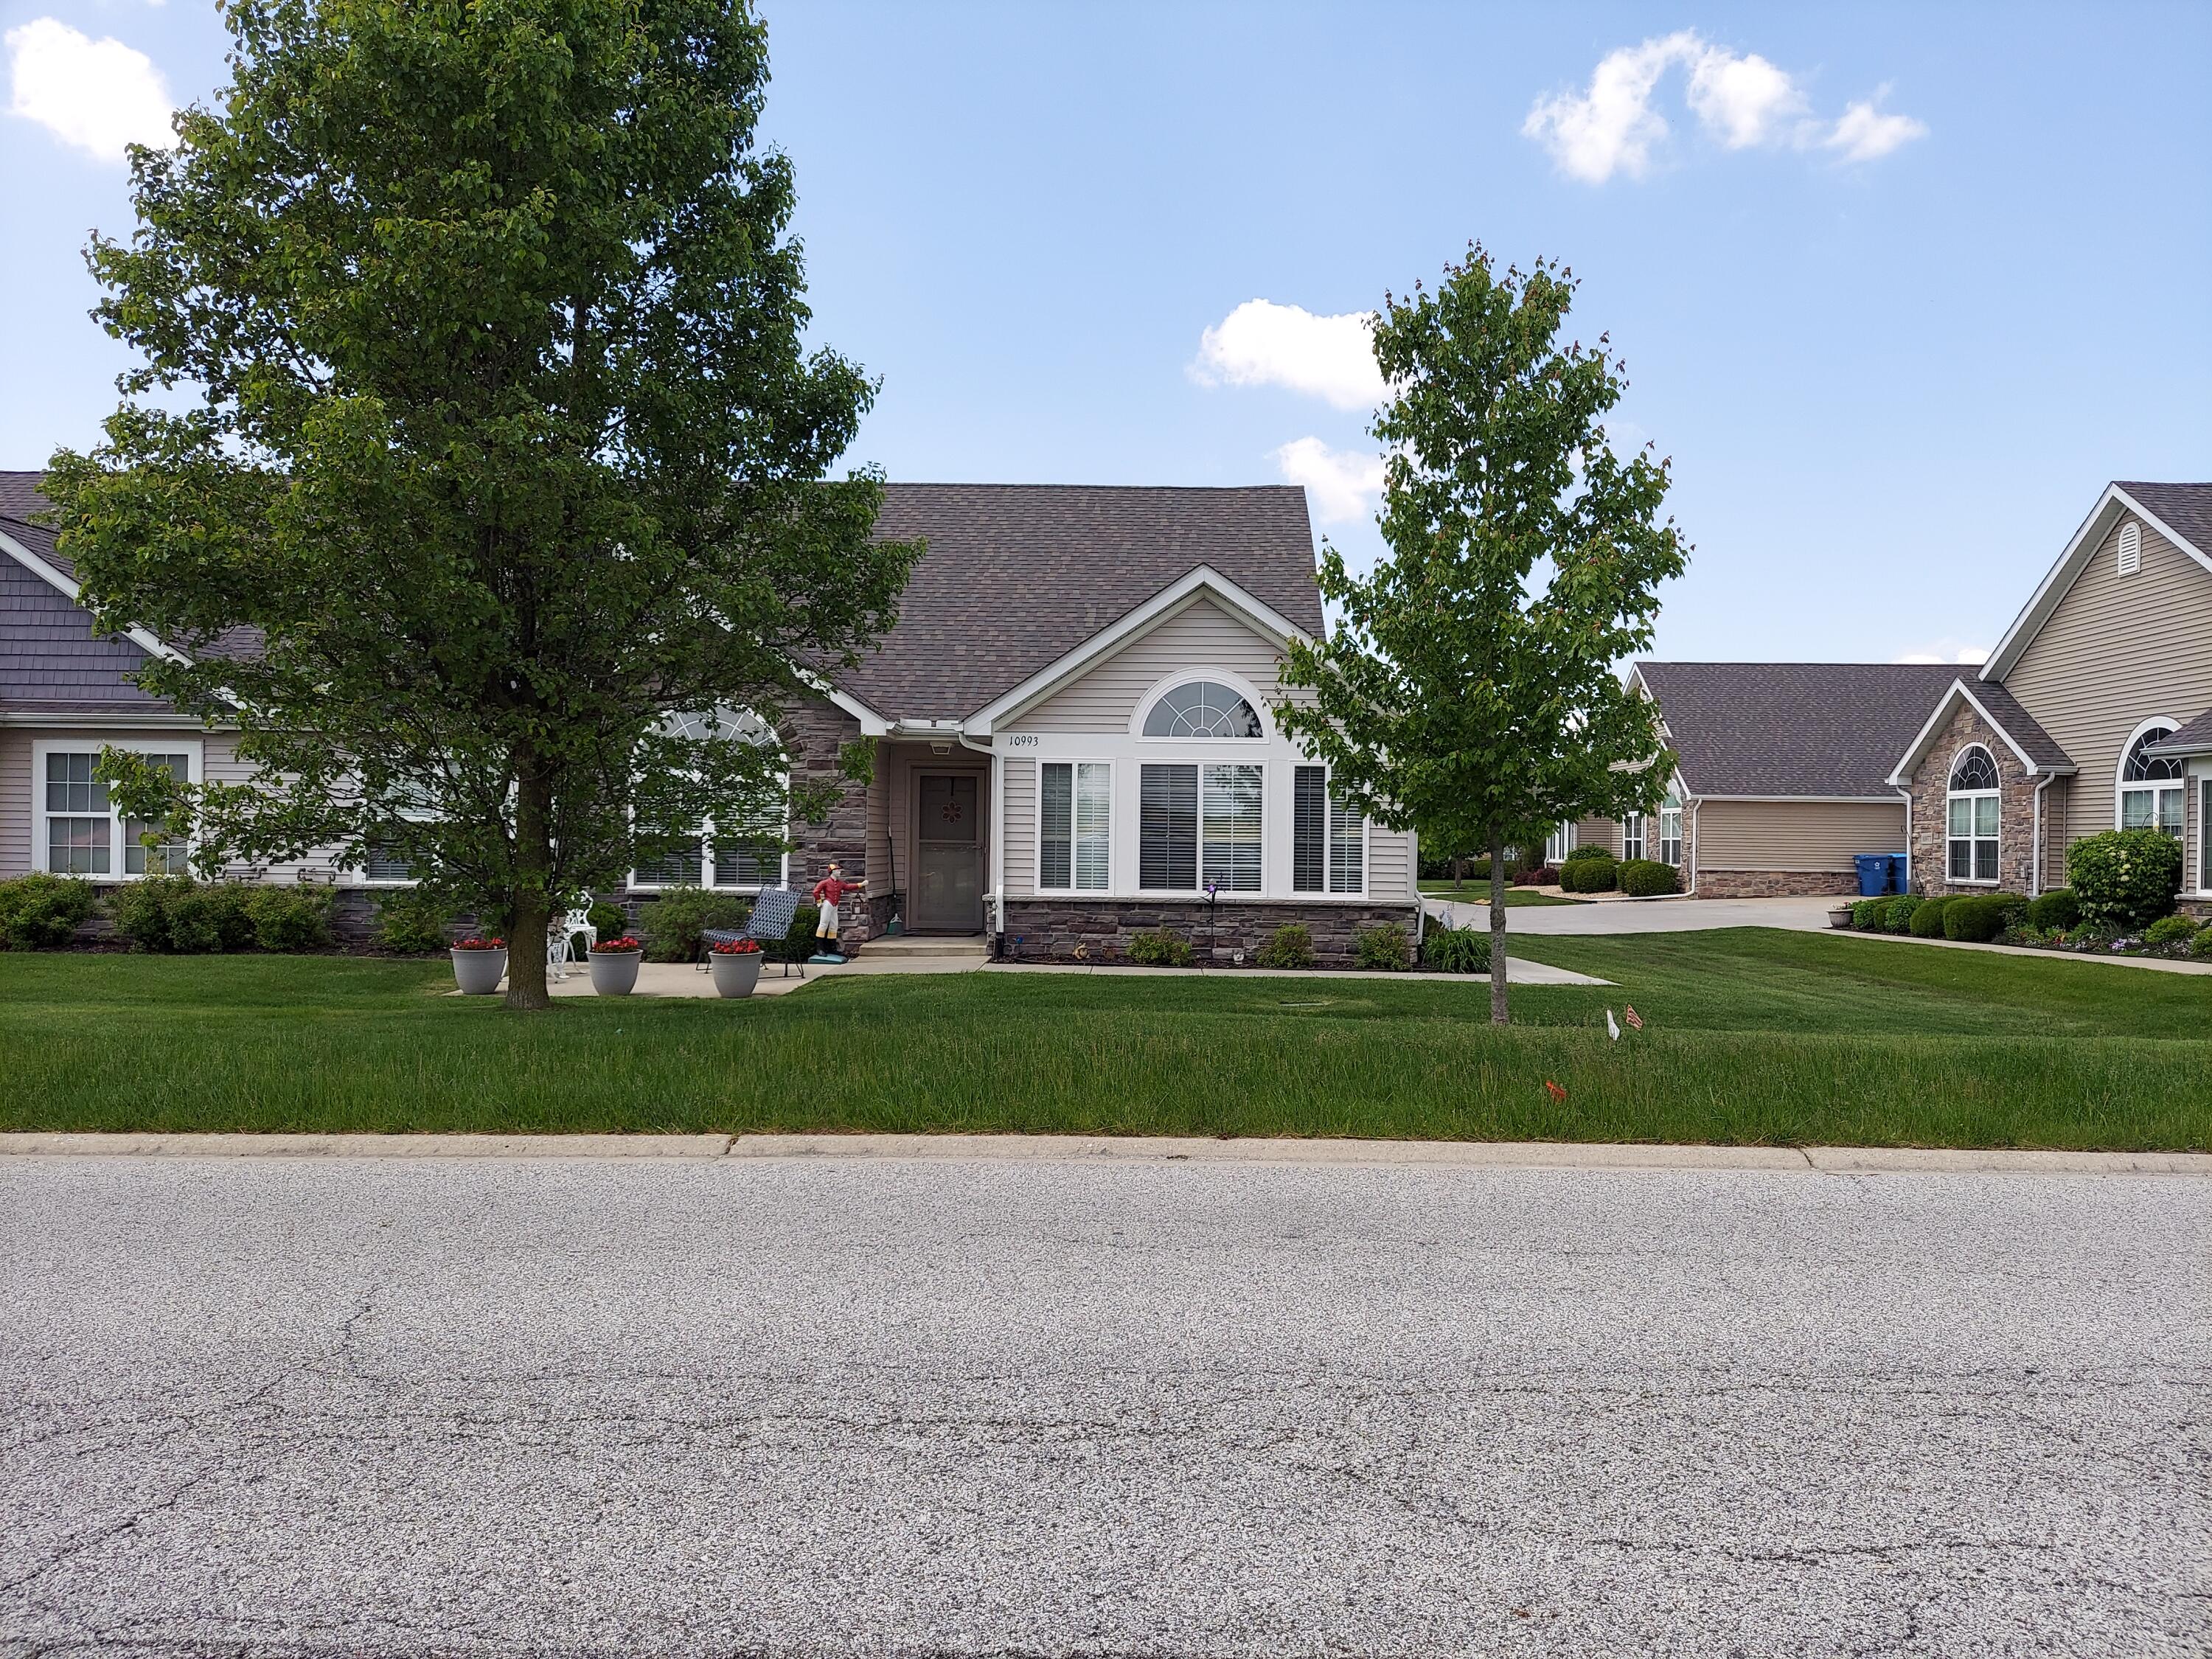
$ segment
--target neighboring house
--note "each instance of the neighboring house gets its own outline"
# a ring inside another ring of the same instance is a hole
[[[1178,489],[890,484],[878,533],[929,544],[901,603],[899,623],[867,659],[774,721],[793,777],[836,780],[841,744],[874,740],[874,781],[848,785],[824,822],[792,826],[787,856],[718,855],[711,825],[696,851],[634,875],[623,896],[635,901],[682,881],[738,892],[814,883],[834,857],[866,890],[844,921],[850,943],[880,933],[896,912],[910,932],[998,934],[1019,956],[1121,955],[1134,931],[1168,926],[1228,959],[1291,920],[1308,925],[1324,963],[1348,963],[1358,927],[1417,918],[1413,836],[1369,824],[1328,797],[1326,774],[1283,735],[1270,711],[1283,647],[1323,627],[1304,495],[1297,488]],[[89,772],[104,743],[167,755],[186,779],[244,778],[231,732],[208,729],[137,691],[127,676],[166,643],[144,635],[95,640],[51,532],[34,524],[36,474],[0,474],[0,878],[37,867],[115,883],[182,863],[184,848],[143,850]],[[405,867],[378,860],[358,871],[313,859],[247,878],[329,880],[362,894],[407,882]]]
[[[2069,847],[2085,836],[2123,827],[2155,828],[2182,842],[2186,908],[2212,908],[2212,483],[2111,483],[1984,665],[1948,685],[1893,767],[1890,781],[1910,796],[1915,890],[1929,893],[2002,890],[2031,894],[2066,884]]]

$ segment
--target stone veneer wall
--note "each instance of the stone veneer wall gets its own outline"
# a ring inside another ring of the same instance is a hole
[[[790,861],[788,884],[805,891],[823,877],[832,859],[840,862],[845,880],[863,884],[867,878],[866,787],[842,777],[838,769],[838,748],[860,738],[859,720],[823,699],[807,699],[787,712],[777,728],[788,758],[793,787],[827,782],[838,784],[841,793],[824,822],[796,824],[791,834],[795,845]],[[841,939],[856,946],[881,928],[875,902],[857,895],[848,896],[840,908]]]
[[[1930,743],[1911,781],[1910,846],[1913,890],[1923,896],[1996,891],[2027,895],[2033,893],[2034,781],[2006,742],[1969,706],[1962,702]],[[2000,789],[1999,879],[1995,888],[1984,884],[1954,884],[1948,878],[1948,782],[1953,760],[1961,748],[1974,741],[1984,744],[1996,763]]]
[[[1410,950],[1417,918],[1413,907],[1283,901],[1221,902],[1210,926],[1204,902],[1054,899],[1009,900],[1004,905],[1004,949],[1013,959],[1072,960],[1079,945],[1091,961],[1127,961],[1130,938],[1134,933],[1165,928],[1188,939],[1200,960],[1206,961],[1210,939],[1212,962],[1231,966],[1236,950],[1255,956],[1278,927],[1293,922],[1304,924],[1311,933],[1319,966],[1345,969],[1355,965],[1355,933],[1363,928],[1393,921],[1406,929]]]
[[[1857,896],[1857,883],[1855,872],[1825,871],[1710,870],[1698,872],[1696,897],[1713,899],[1803,896]]]

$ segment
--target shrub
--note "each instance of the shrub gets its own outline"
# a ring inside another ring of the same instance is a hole
[[[377,899],[373,938],[379,949],[403,955],[430,954],[447,948],[447,908],[418,886],[385,890]]]
[[[1194,959],[1192,947],[1184,938],[1164,929],[1138,932],[1131,936],[1127,953],[1132,961],[1143,965],[1185,967],[1192,965]]]
[[[0,949],[13,951],[56,947],[68,944],[76,927],[92,915],[95,897],[90,883],[50,873],[36,872],[0,883]]]
[[[192,954],[233,952],[251,949],[256,941],[256,925],[249,906],[257,889],[247,884],[230,882],[202,884],[185,876],[154,876],[118,888],[108,901],[109,914],[133,950],[162,953]]]
[[[2016,896],[1998,894],[1952,898],[1945,903],[1940,936],[1954,941],[1988,943],[2012,924],[2024,908],[2025,902]]]
[[[820,906],[806,902],[797,907],[792,921],[782,940],[781,954],[785,960],[801,961],[813,953],[817,946],[815,931],[820,914]]]
[[[1866,931],[1879,931],[1884,927],[1887,910],[1891,900],[1880,897],[1862,898],[1850,904],[1851,925],[1854,929]]]
[[[2077,925],[2081,919],[2080,905],[2072,888],[2060,888],[2043,894],[2028,903],[2027,917],[2027,925],[2039,930],[2063,932]]]
[[[1599,855],[1572,860],[1560,867],[1559,884],[1563,890],[1572,892],[1601,892],[1613,890],[1618,884],[1618,864],[1612,855],[1601,849],[1591,849]]]
[[[647,942],[646,959],[663,963],[690,963],[701,960],[702,928],[736,929],[743,927],[751,911],[752,900],[735,894],[716,892],[696,886],[672,886],[641,907],[638,924]],[[626,915],[613,921],[614,933],[628,932]],[[813,923],[810,918],[807,932],[811,942]]]
[[[1288,923],[1276,928],[1255,956],[1256,966],[1275,969],[1309,969],[1316,965],[1316,955],[1310,931],[1304,924]]]
[[[1881,924],[1882,930],[1892,934],[1905,934],[1911,931],[1911,922],[1915,914],[1924,901],[1911,894],[1893,897],[1887,901]]]
[[[1360,929],[1355,933],[1355,959],[1358,968],[1367,970],[1402,971],[1408,966],[1408,936],[1404,926],[1391,921]]]
[[[2194,958],[2212,960],[2212,923],[2209,923],[2199,930],[2190,946],[2190,953]]]
[[[1674,866],[1661,861],[1647,860],[1631,860],[1621,862],[1617,867],[1620,891],[1631,896],[1650,896],[1677,893],[1680,890],[1679,874]]]
[[[2143,933],[2143,943],[2151,947],[2165,947],[2190,945],[2200,929],[2193,918],[2180,915],[2173,915],[2160,919],[2152,923]]]
[[[1516,884],[1528,886],[1548,886],[1559,884],[1561,872],[1559,866],[1540,865],[1514,872],[1513,880]]]
[[[2067,854],[2070,885],[2078,900],[2081,921],[2123,928],[2138,927],[2172,912],[2182,878],[2182,850],[2179,842],[2155,830],[2142,829],[2105,832],[2073,843]]]
[[[1587,862],[1594,859],[1612,860],[1614,856],[1608,849],[1596,844],[1577,845],[1568,852],[1565,863]]]
[[[297,953],[325,948],[331,941],[329,919],[337,896],[333,888],[295,884],[291,886],[264,886],[253,890],[245,902],[245,911],[252,926],[254,944],[265,952]]]
[[[631,925],[628,912],[623,905],[611,901],[601,900],[590,902],[586,911],[586,921],[596,933],[611,937],[630,932]]]
[[[1933,939],[1943,938],[1945,913],[1955,901],[1948,896],[1924,899],[1910,915],[1908,931],[1915,938]]]
[[[1491,938],[1486,930],[1472,927],[1452,928],[1437,925],[1426,929],[1420,945],[1423,965],[1433,971],[1455,974],[1484,974],[1489,971],[1491,957]]]

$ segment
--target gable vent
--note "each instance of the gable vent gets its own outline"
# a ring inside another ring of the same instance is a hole
[[[2137,574],[2141,565],[2141,531],[2138,524],[2131,521],[2124,526],[2120,532],[2118,547],[2118,573],[2124,576]]]

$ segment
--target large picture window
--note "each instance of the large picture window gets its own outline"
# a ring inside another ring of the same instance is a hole
[[[1201,883],[1224,892],[1259,892],[1262,885],[1262,769],[1256,764],[1205,765],[1201,769]]]
[[[2185,784],[2183,765],[2178,758],[2148,757],[2143,751],[2172,734],[2175,726],[2163,722],[2148,724],[2133,738],[2122,758],[2118,793],[2118,827],[2124,829],[2154,828],[2179,841],[2184,835]]]
[[[1146,764],[1140,771],[1139,887],[1150,890],[1190,890],[1198,886],[1198,768],[1192,764]]]
[[[137,878],[150,874],[179,874],[187,871],[190,848],[184,839],[160,839],[149,846],[143,839],[150,826],[120,815],[94,772],[101,746],[134,750],[184,784],[198,782],[198,752],[196,747],[170,750],[149,744],[118,744],[80,745],[36,744],[34,854],[40,868],[53,873],[97,878]]]
[[[1255,764],[1146,764],[1140,771],[1139,885],[1143,890],[1189,891],[1208,884],[1227,893],[1261,891],[1263,870],[1263,768]]]
[[[1110,765],[1106,763],[1046,763],[1042,769],[1039,886],[1057,890],[1104,890],[1109,887],[1110,836]]]
[[[1988,750],[1978,744],[1963,750],[1955,759],[1948,781],[1947,804],[1948,878],[1954,882],[1995,884],[1999,878],[2001,804],[1997,769]]]
[[[1293,810],[1293,890],[1303,892],[1360,893],[1364,891],[1365,822],[1358,810],[1338,799],[1327,787],[1327,769],[1320,766],[1299,766],[1295,770]]]

